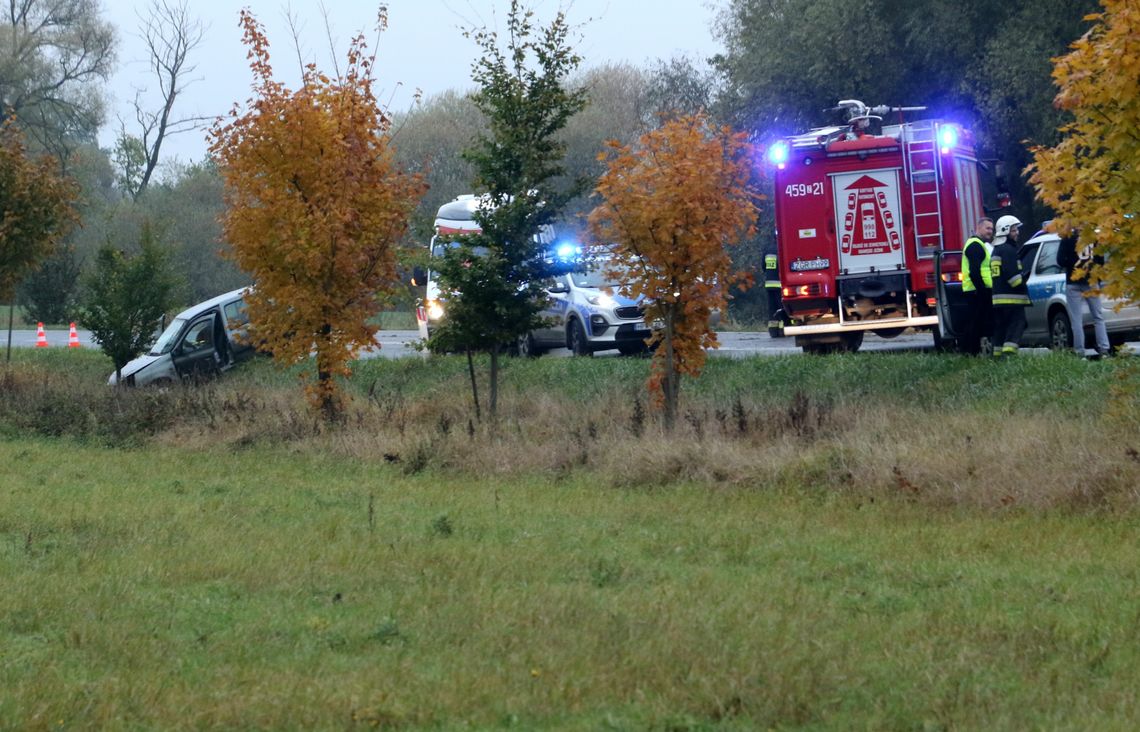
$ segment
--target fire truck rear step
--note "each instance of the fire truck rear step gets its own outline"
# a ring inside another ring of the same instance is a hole
[[[786,336],[807,335],[819,335],[843,332],[916,327],[930,327],[938,324],[938,319],[936,315],[906,318],[858,321],[848,321],[841,325],[835,322],[812,325],[788,325],[783,329]]]

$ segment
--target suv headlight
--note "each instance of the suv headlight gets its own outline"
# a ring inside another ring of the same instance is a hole
[[[444,311],[442,304],[437,300],[427,300],[426,310],[429,320],[438,320],[443,317]]]

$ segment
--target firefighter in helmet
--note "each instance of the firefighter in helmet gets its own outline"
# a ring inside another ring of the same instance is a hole
[[[983,217],[976,223],[974,235],[967,239],[963,248],[962,279],[962,291],[968,307],[967,313],[968,321],[964,329],[960,329],[964,334],[962,338],[962,351],[978,356],[981,350],[981,337],[991,335],[993,322],[991,270],[990,266],[991,252],[990,243],[994,235],[994,221],[987,217]]]
[[[781,283],[778,268],[778,259],[775,247],[771,245],[765,252],[763,261],[764,273],[764,285],[767,298],[768,316],[768,332],[771,337],[784,337],[783,329],[784,325],[782,311]]]
[[[994,321],[993,347],[995,355],[1002,356],[1017,354],[1019,340],[1027,325],[1025,310],[1030,304],[1026,280],[1029,274],[1022,269],[1018,254],[1021,222],[1014,216],[1006,215],[998,219],[995,229],[994,246],[990,259]]]

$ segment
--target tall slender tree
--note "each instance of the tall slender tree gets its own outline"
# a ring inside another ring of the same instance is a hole
[[[570,199],[585,185],[577,180],[561,187],[556,184],[563,171],[565,145],[558,136],[570,118],[586,105],[585,90],[568,88],[567,79],[581,61],[569,45],[570,26],[561,11],[545,29],[535,25],[534,12],[513,0],[507,19],[505,48],[495,31],[485,28],[468,32],[483,52],[472,70],[478,89],[472,98],[487,120],[487,130],[465,154],[476,170],[476,188],[486,193],[475,219],[482,233],[465,237],[461,245],[448,251],[438,266],[442,291],[447,299],[446,314],[429,345],[439,350],[487,350],[490,354],[489,414],[497,413],[499,358],[504,348],[541,323],[542,281],[553,270],[544,260],[542,234],[556,221]]]

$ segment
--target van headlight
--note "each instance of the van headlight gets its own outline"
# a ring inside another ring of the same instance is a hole
[[[429,320],[438,320],[443,317],[444,311],[442,304],[437,300],[428,300],[426,310]]]

